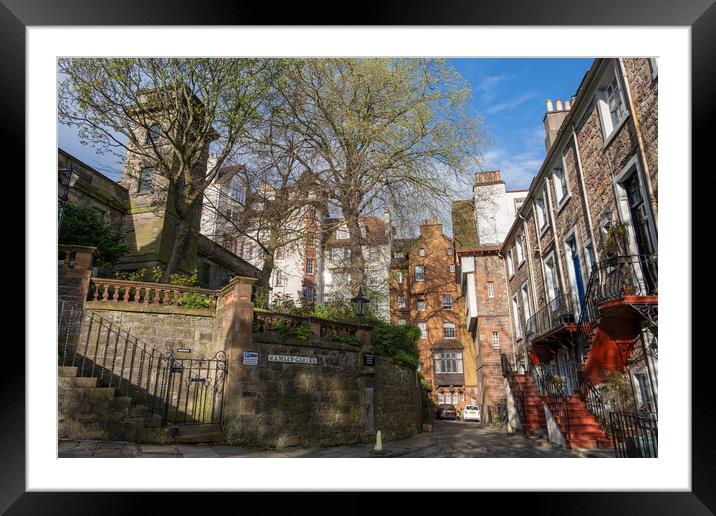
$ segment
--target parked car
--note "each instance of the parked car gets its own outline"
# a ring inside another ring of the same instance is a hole
[[[442,404],[438,406],[436,412],[436,417],[439,419],[450,419],[452,420],[457,419],[457,412],[453,404]]]
[[[466,405],[463,411],[463,421],[480,421],[480,407],[473,405]]]

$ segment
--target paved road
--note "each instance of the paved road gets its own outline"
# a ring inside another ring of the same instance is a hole
[[[556,457],[567,458],[580,457],[579,453],[547,444],[540,444],[520,434],[509,434],[502,430],[482,426],[478,423],[457,421],[435,421],[433,432],[420,434],[406,440],[384,442],[384,454],[379,455],[373,452],[373,445],[344,446],[327,448],[289,448],[278,450],[259,450],[234,446],[197,444],[176,445],[149,445],[126,442],[98,441],[59,440],[59,457],[91,457],[104,458],[113,457],[159,458],[262,457],[337,457],[348,458],[371,457],[431,457],[454,458],[464,457],[481,458],[538,457]]]

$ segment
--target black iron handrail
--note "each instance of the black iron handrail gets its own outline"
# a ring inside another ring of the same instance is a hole
[[[130,332],[92,311],[60,299],[58,319],[58,365],[77,368],[77,377],[97,377],[98,385],[115,389],[117,395],[130,397],[147,408],[150,415],[158,414],[162,416],[162,423],[179,421],[184,423],[199,422],[221,423],[223,399],[223,381],[226,370],[226,360],[223,352],[212,359],[178,359],[170,345],[169,352],[162,352],[142,341]],[[190,394],[194,397],[194,403],[189,408],[186,396]],[[208,405],[211,405],[211,419],[206,421]],[[211,392],[199,392],[210,386]],[[168,414],[174,414],[170,421]]]
[[[538,311],[528,320],[528,324],[533,334],[533,340],[554,330],[565,324],[576,324],[576,320],[570,295],[559,294],[544,307]]]
[[[617,457],[622,458],[626,457],[633,458],[658,458],[658,421],[655,414],[644,415],[632,413],[613,412],[609,414],[610,425],[612,429],[612,437]]]
[[[525,424],[524,395],[521,387],[517,381],[514,372],[507,356],[503,353],[501,357],[502,376],[506,378],[514,399],[514,404],[519,416],[521,425],[523,429]]]
[[[569,398],[571,394],[568,390],[566,382],[560,377],[553,374],[545,368],[539,368],[531,364],[530,373],[532,377],[533,383],[539,395],[545,399],[552,413],[558,420],[561,431],[564,433],[570,432],[569,409]]]

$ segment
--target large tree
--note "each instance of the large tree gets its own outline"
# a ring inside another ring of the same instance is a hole
[[[270,81],[265,75],[266,61],[256,59],[162,58],[136,58],[86,59],[59,59],[59,114],[61,122],[78,127],[83,141],[95,145],[100,152],[128,153],[146,165],[154,166],[164,180],[168,201],[176,217],[175,237],[165,272],[166,277],[176,271],[188,252],[194,224],[201,207],[204,192],[229,157],[235,152],[237,144],[258,118],[258,109]],[[215,157],[207,168],[202,167],[209,152]]]
[[[360,217],[368,213],[385,210],[395,214],[414,213],[416,207],[425,207],[434,199],[445,199],[453,193],[455,182],[464,179],[468,158],[479,154],[481,142],[481,120],[468,109],[469,88],[460,75],[443,59],[312,59],[283,61],[281,78],[273,83],[278,98],[276,119],[280,119],[285,132],[300,136],[302,143],[293,154],[318,180],[327,197],[336,203],[349,230],[351,257],[351,288],[354,293],[365,286],[365,264],[362,251],[363,240],[360,227]],[[284,151],[290,150],[279,141],[274,141]]]

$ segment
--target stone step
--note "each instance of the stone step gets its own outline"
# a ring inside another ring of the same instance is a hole
[[[97,386],[98,379],[95,377],[75,377],[75,385],[78,387],[93,388]]]
[[[131,397],[127,396],[116,396],[110,399],[110,407],[117,408],[130,408],[132,401]]]
[[[149,408],[143,405],[134,405],[129,407],[129,415],[132,417],[144,417],[148,416],[150,411]]]
[[[177,435],[174,440],[178,443],[201,443],[222,442],[226,439],[222,432],[199,432],[194,434],[188,433],[181,435]]]
[[[161,415],[155,414],[144,418],[144,426],[147,428],[157,428],[161,426],[162,419]]]
[[[76,377],[78,368],[75,366],[58,366],[58,376],[63,377]]]
[[[115,388],[103,387],[95,387],[91,388],[79,388],[82,395],[90,398],[99,399],[105,399],[114,398],[115,394]]]

